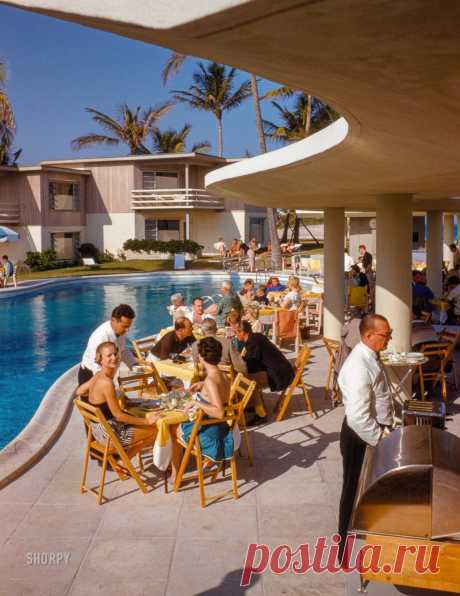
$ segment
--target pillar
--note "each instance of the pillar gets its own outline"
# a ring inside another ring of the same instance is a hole
[[[411,345],[411,323],[412,293],[411,285],[412,253],[412,200],[411,195],[382,195],[377,197],[376,204],[377,231],[376,236],[377,243],[376,256],[377,263],[376,280],[376,313],[386,317],[393,331],[393,337],[389,347],[396,351],[410,351]]]
[[[189,240],[190,238],[190,215],[189,211],[186,211],[185,216],[185,240]]]
[[[460,221],[460,212],[459,212],[454,215],[456,215],[457,229],[456,239],[456,243],[459,243],[460,239],[460,225],[459,227]]]
[[[344,251],[345,217],[344,208],[326,208],[324,212],[324,337],[341,341],[341,332],[344,320],[345,297],[344,292]]]
[[[426,244],[427,260],[427,283],[436,296],[441,296],[442,292],[442,271],[443,249],[443,223],[442,212],[438,211],[429,211],[427,214],[427,240]]]
[[[453,267],[452,252],[450,251],[449,246],[450,244],[455,243],[454,230],[454,214],[444,213],[444,240],[443,257],[444,261],[448,262],[448,269],[454,268]]]

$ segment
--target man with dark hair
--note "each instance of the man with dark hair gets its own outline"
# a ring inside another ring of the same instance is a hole
[[[121,359],[130,369],[138,362],[130,350],[126,348],[125,339],[125,334],[129,330],[136,315],[133,309],[129,305],[121,304],[112,310],[111,319],[102,324],[91,334],[85,351],[83,355],[78,375],[79,386],[92,378],[92,376],[100,370],[100,366],[96,362],[96,350],[100,343],[109,341],[114,343],[118,348]]]
[[[413,306],[423,311],[432,312],[433,306],[431,303],[435,296],[431,289],[426,284],[426,274],[423,272],[415,269],[412,273],[412,290]]]
[[[341,537],[339,557],[344,565],[348,564],[350,552],[343,554],[353,505],[365,452],[367,445],[375,446],[391,428],[393,423],[393,413],[391,391],[387,376],[379,357],[380,352],[386,348],[391,337],[392,331],[386,318],[375,313],[364,317],[359,324],[360,341],[353,349],[341,368],[338,379],[338,383],[342,393],[345,412],[340,438],[340,448],[343,460],[343,482],[339,514],[339,533]]]
[[[9,278],[13,278],[15,282],[14,272],[14,268],[13,264],[9,259],[8,255],[2,255],[3,280],[0,276],[0,287],[3,283],[4,287],[7,287]]]
[[[194,343],[196,340],[193,334],[192,324],[188,318],[184,317],[179,317],[175,320],[174,329],[163,336],[151,350],[152,354],[161,360],[169,359],[171,354],[180,354]]]
[[[276,345],[269,340],[263,333],[253,333],[250,321],[241,320],[236,330],[236,336],[239,341],[242,342],[246,350],[244,357],[246,362],[249,378],[257,381],[258,391],[255,399],[261,400],[261,388],[269,386],[272,391],[284,391],[290,384],[293,380],[295,375],[293,367]]]
[[[455,243],[449,244],[449,248],[452,254],[451,259],[452,270],[458,271],[460,268],[460,251]]]
[[[362,266],[364,271],[366,272],[369,268],[372,268],[372,263],[373,259],[372,254],[368,252],[366,247],[364,244],[360,244],[358,248],[359,248],[359,259],[358,259]]]

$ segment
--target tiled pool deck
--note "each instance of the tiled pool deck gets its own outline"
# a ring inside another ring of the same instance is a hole
[[[95,496],[79,493],[84,436],[82,421],[75,412],[57,444],[35,467],[0,492],[0,595],[64,596],[111,595],[224,596],[245,593],[268,596],[289,595],[344,595],[344,578],[340,575],[276,575],[268,573],[256,577],[251,586],[245,589],[238,587],[248,543],[256,542],[271,545],[288,544],[295,548],[302,543],[314,544],[317,536],[334,534],[337,524],[337,510],[341,481],[341,462],[338,444],[343,408],[330,409],[329,403],[324,401],[323,388],[327,364],[326,352],[317,340],[312,345],[312,363],[306,376],[318,417],[313,419],[305,413],[300,398],[293,399],[286,420],[254,428],[251,435],[255,456],[255,467],[249,467],[244,459],[238,459],[240,499],[217,502],[203,510],[199,505],[198,491],[194,486],[177,494],[164,494],[160,475],[151,474],[156,487],[147,495],[142,495],[132,481],[112,481],[105,493],[114,500],[102,506],[97,506]],[[41,565],[33,564],[35,553],[71,553],[67,563]],[[447,426],[451,432],[460,435],[460,416],[454,414],[459,408],[453,403],[454,416]],[[90,468],[91,477],[97,481],[99,469],[94,463]]]

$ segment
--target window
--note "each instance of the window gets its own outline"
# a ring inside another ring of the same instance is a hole
[[[53,181],[49,183],[49,204],[50,210],[59,211],[80,211],[79,183],[73,182],[61,182]]]
[[[174,220],[150,219],[145,221],[145,239],[150,240],[162,240],[160,241],[176,240],[180,240],[180,220]]]
[[[262,245],[266,245],[265,224],[265,218],[259,217],[249,217],[249,239],[256,238],[257,242]]]
[[[51,248],[55,251],[58,260],[75,260],[78,256],[77,251],[80,244],[80,232],[74,232],[68,233],[66,232],[51,233]]]
[[[158,171],[143,171],[143,190],[173,189],[177,189],[179,181],[178,172]]]

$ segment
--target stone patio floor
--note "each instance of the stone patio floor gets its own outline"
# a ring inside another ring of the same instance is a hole
[[[144,496],[132,480],[120,482],[110,473],[106,494],[113,500],[99,507],[94,496],[80,493],[79,484],[82,463],[84,432],[81,418],[74,412],[64,433],[50,452],[32,469],[0,492],[0,595],[71,596],[105,595],[156,596],[231,596],[244,593],[269,596],[288,595],[344,595],[345,583],[343,575],[295,575],[291,573],[276,575],[269,572],[254,577],[249,588],[240,588],[239,584],[248,544],[255,542],[269,545],[288,544],[294,549],[303,542],[313,545],[319,535],[331,536],[336,530],[338,505],[341,483],[341,461],[338,442],[343,413],[342,407],[331,410],[323,395],[327,364],[326,353],[319,340],[311,342],[311,364],[305,376],[318,417],[314,419],[306,414],[300,398],[293,398],[286,420],[256,427],[250,432],[255,458],[254,466],[250,468],[245,459],[238,458],[239,501],[227,498],[201,510],[197,488],[193,485],[177,494],[164,494],[161,475],[151,470],[153,491]],[[32,564],[34,553],[60,553],[71,553],[67,563],[40,565]],[[460,435],[460,406],[452,402],[453,419],[447,424],[450,431]],[[93,463],[90,467],[90,478],[96,481],[101,470]],[[223,482],[208,489],[208,493],[221,492]],[[267,395],[266,402],[270,409],[275,404],[274,396]]]

